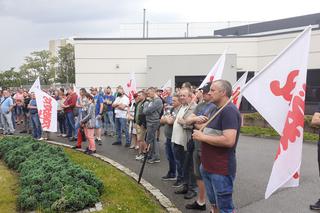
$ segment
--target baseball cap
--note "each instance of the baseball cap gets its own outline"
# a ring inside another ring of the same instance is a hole
[[[205,84],[202,88],[199,89],[202,90],[203,93],[209,93],[211,85],[211,83],[209,83]]]

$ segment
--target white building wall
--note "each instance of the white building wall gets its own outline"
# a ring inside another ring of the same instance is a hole
[[[110,85],[112,87],[125,84],[131,71],[136,73],[137,84],[141,87],[145,87],[151,84],[146,82],[147,76],[147,56],[154,55],[212,55],[221,54],[228,47],[228,54],[236,55],[236,67],[235,71],[259,71],[296,37],[298,33],[287,34],[259,37],[234,38],[230,37],[226,38],[168,39],[153,39],[149,40],[135,39],[126,39],[122,40],[118,39],[92,40],[75,40],[76,74],[76,85],[81,87],[100,86]],[[320,30],[313,31],[312,35],[309,65],[310,69],[320,68]],[[191,75],[194,73],[186,73],[186,75]]]

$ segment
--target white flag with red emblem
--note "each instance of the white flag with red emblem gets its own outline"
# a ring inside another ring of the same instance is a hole
[[[248,74],[248,72],[245,72],[238,81],[234,84],[232,89],[233,91],[233,95],[238,92],[245,86]],[[241,93],[236,97],[234,98],[232,102],[236,105],[239,110],[240,106],[242,98],[242,94]]]
[[[129,80],[126,85],[124,89],[125,89],[125,93],[127,94],[130,101],[131,103],[133,99],[133,95],[137,92],[136,86],[135,73],[133,72],[131,72],[129,78]]]
[[[274,193],[278,189],[282,187],[294,187],[299,185],[300,169],[302,154],[303,133],[304,121],[304,110],[306,90],[306,79],[308,59],[311,31],[311,27],[307,27],[297,38],[270,63],[253,78],[250,80],[242,91],[244,96],[281,136],[280,142],[269,181],[265,195],[266,199]]]
[[[223,71],[224,69],[226,54],[226,49],[221,56],[220,56],[218,60],[211,69],[204,80],[199,87],[200,88],[201,88],[206,84],[215,80],[218,80],[222,78]]]
[[[34,89],[39,117],[42,128],[45,131],[53,132],[57,132],[57,101],[48,94],[36,88],[37,89]]]

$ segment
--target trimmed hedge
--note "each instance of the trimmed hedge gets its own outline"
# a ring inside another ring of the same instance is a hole
[[[5,161],[9,168],[16,170],[20,173],[20,182],[21,190],[18,199],[18,208],[23,211],[28,210],[34,210],[39,209],[45,212],[51,211],[62,212],[68,212],[81,210],[87,207],[94,206],[99,200],[103,190],[103,182],[95,176],[91,171],[84,169],[70,161],[62,148],[36,141],[29,137],[5,137],[0,140],[0,157]]]

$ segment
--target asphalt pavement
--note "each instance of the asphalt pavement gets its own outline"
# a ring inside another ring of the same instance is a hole
[[[301,169],[300,187],[281,189],[272,195],[269,199],[265,200],[264,195],[271,171],[279,141],[278,140],[257,138],[245,136],[240,136],[237,149],[237,174],[235,182],[234,197],[234,201],[237,211],[241,213],[297,213],[314,212],[309,209],[309,205],[320,198],[320,181],[317,164],[317,148],[316,144],[308,143],[304,143],[303,150],[303,159]],[[164,151],[164,141],[162,137],[160,140],[160,146],[161,162],[156,164],[147,164],[144,171],[143,178],[159,189],[165,195],[183,212],[200,212],[185,209],[185,205],[195,200],[185,200],[182,195],[178,195],[174,194],[175,188],[172,188],[173,181],[162,181],[161,177],[167,173],[168,165]],[[138,174],[141,166],[140,162],[135,160],[136,151],[120,146],[115,146],[111,145],[115,138],[103,137],[103,143],[101,146],[97,145],[97,153],[112,159],[129,168],[133,171]],[[49,139],[73,145],[75,142],[69,142],[65,139],[57,137],[52,134]],[[84,142],[83,147],[88,145]],[[206,212],[210,212],[208,207]]]

